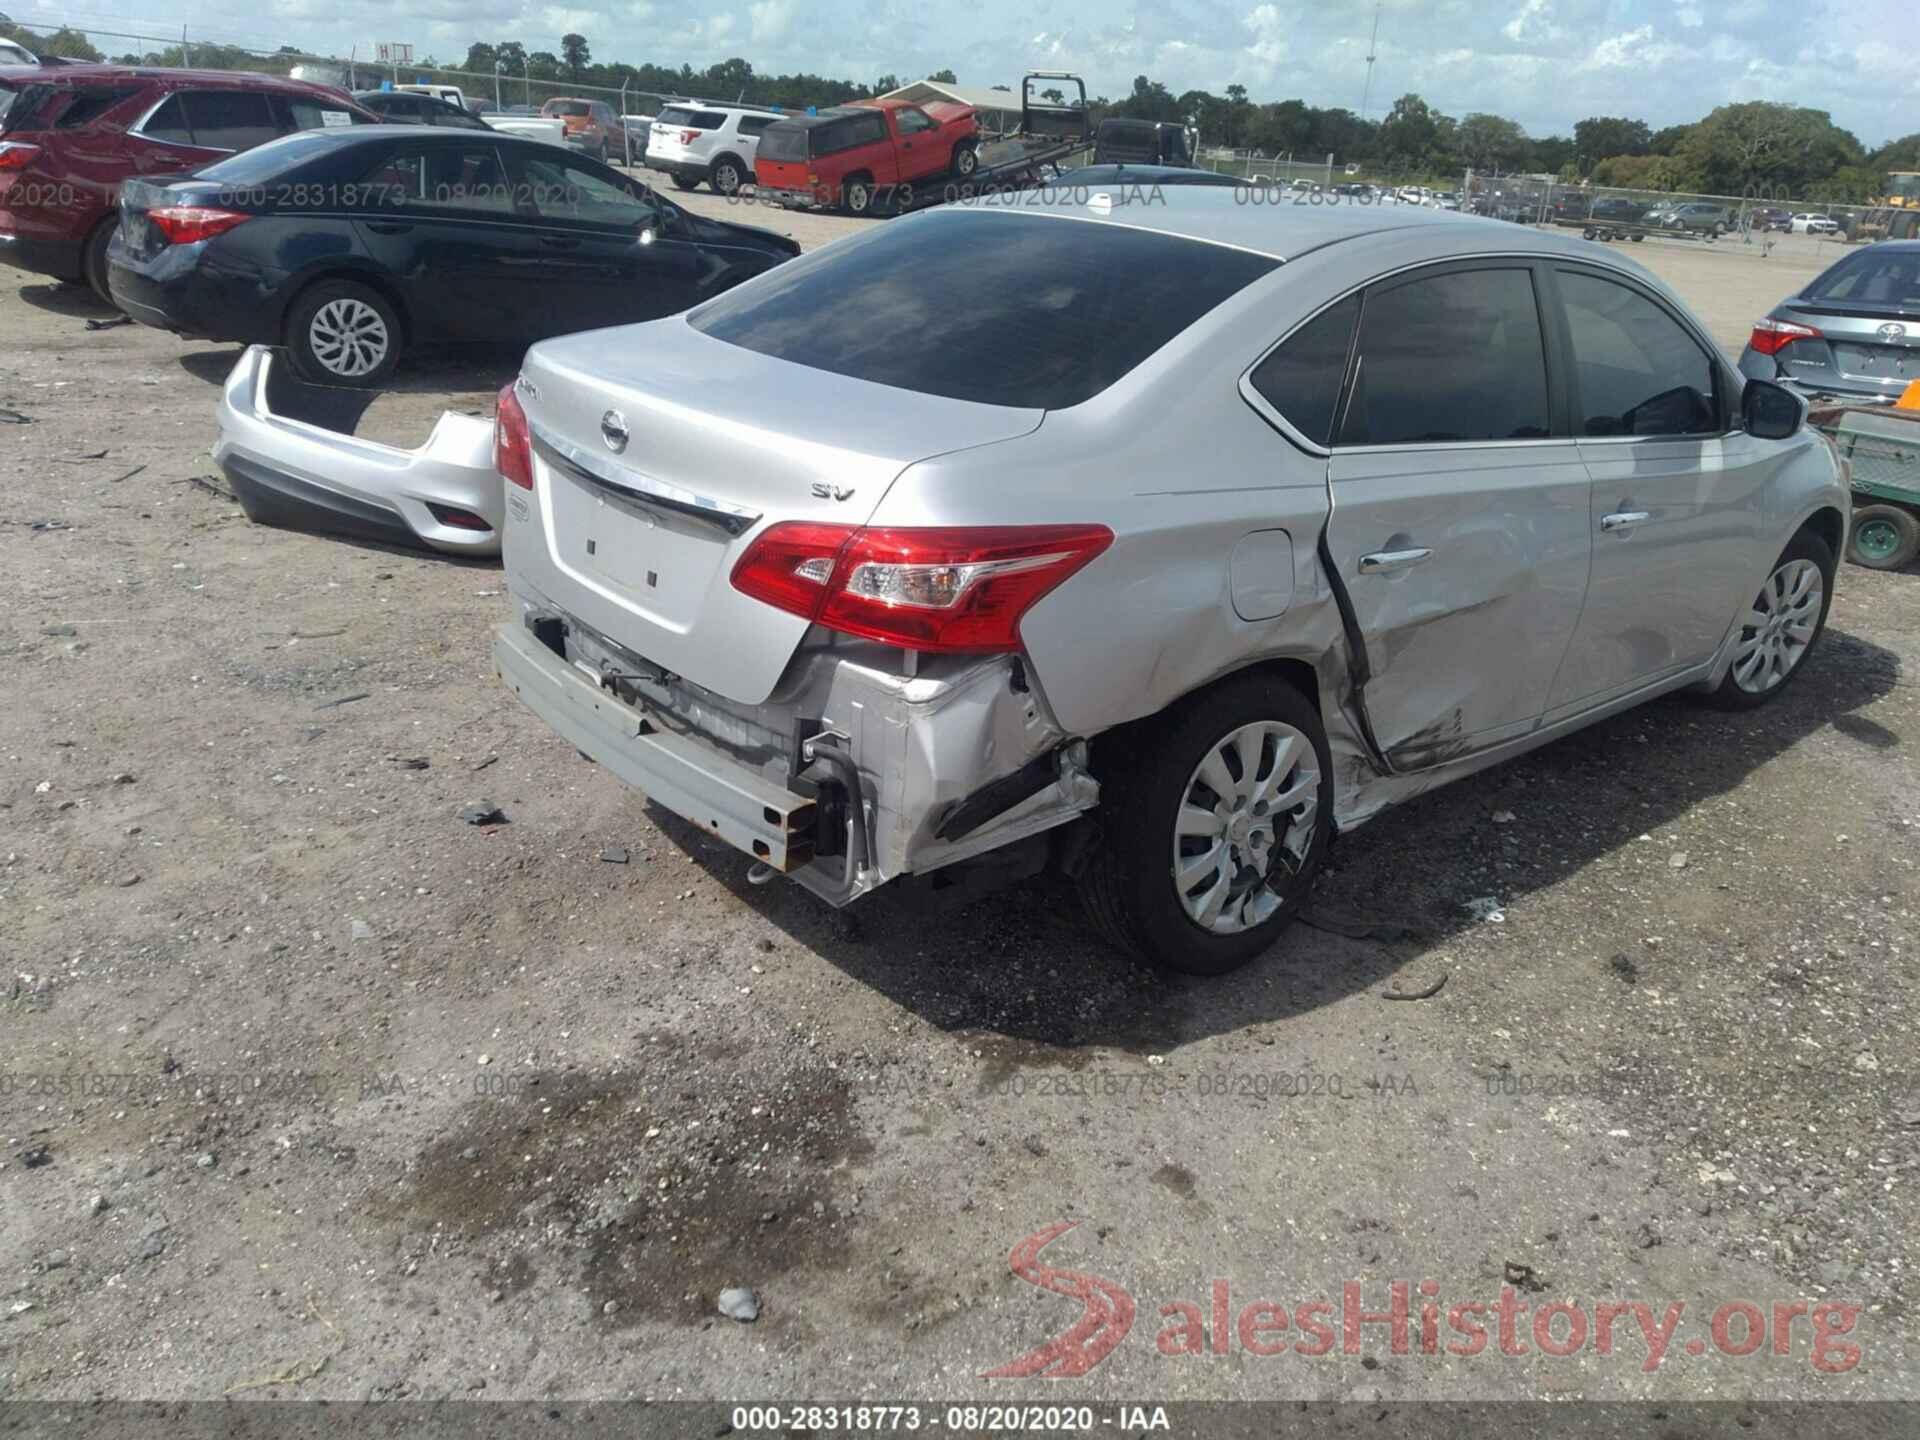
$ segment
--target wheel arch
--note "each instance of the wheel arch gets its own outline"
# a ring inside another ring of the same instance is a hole
[[[1802,522],[1795,533],[1810,532],[1823,541],[1835,558],[1836,565],[1844,559],[1847,534],[1847,520],[1839,508],[1828,505],[1817,509]]]
[[[731,161],[742,176],[742,183],[749,183],[754,175],[753,167],[736,151],[726,150],[715,156],[707,166],[707,183],[712,184],[712,176],[722,162]]]
[[[376,292],[392,306],[401,323],[403,348],[411,346],[415,340],[415,326],[408,304],[389,278],[377,272],[354,265],[329,264],[315,269],[287,288],[286,297],[281,306],[276,331],[284,344],[288,320],[302,298],[318,285],[333,281],[344,281],[361,284]]]

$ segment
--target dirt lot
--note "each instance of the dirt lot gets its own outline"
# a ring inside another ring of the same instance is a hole
[[[0,426],[6,705],[0,713],[4,1072],[0,1077],[0,1395],[85,1397],[1368,1398],[1912,1396],[1920,1112],[1914,935],[1920,577],[1844,569],[1826,641],[1783,702],[1748,718],[1660,702],[1409,806],[1339,844],[1315,905],[1362,936],[1298,927],[1269,960],[1225,981],[1178,984],[1138,971],[1090,942],[1069,891],[1044,882],[939,916],[888,892],[838,917],[790,886],[748,887],[746,862],[621,789],[512,703],[490,672],[487,630],[506,613],[499,569],[259,528],[207,487],[215,391],[235,352],[129,327],[89,333],[80,295],[12,277],[0,289],[0,404],[33,422]],[[1522,1314],[1524,1353],[1422,1354],[1417,1287],[1411,1354],[1370,1323],[1355,1354],[1261,1356],[1212,1321],[1219,1280],[1233,1316],[1254,1300],[1387,1310],[1392,1282],[1436,1282],[1437,1305],[1637,1302],[1685,1306],[1661,1364],[1628,1316],[1610,1354],[1547,1355]],[[1653,241],[1630,250],[1676,283],[1729,346],[1817,261]],[[1084,1270],[1137,1302],[1133,1333],[1079,1379],[979,1378],[1058,1335],[1095,1304],[1073,1297]],[[445,405],[484,410],[517,356],[416,368],[369,424],[413,441]],[[1718,1305],[1761,1305],[1769,1343],[1739,1359],[1709,1329]],[[1042,1260],[1070,1270],[1046,1290],[1009,1270],[1016,1241],[1069,1220]],[[1858,1305],[1853,1331],[1812,1354],[1813,1323],[1773,1305]],[[755,1323],[716,1313],[726,1286],[758,1293]],[[773,216],[810,244],[852,222]],[[1162,1353],[1185,1326],[1190,1303],[1206,1353]],[[459,812],[483,796],[510,822],[476,829]]]

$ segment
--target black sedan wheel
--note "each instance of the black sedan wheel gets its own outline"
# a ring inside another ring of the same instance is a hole
[[[287,321],[286,345],[302,377],[317,383],[369,388],[384,384],[398,367],[402,345],[402,329],[392,306],[377,291],[352,281],[325,281],[303,293],[293,307]]]

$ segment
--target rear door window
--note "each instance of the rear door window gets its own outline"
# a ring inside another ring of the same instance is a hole
[[[992,405],[1051,409],[1071,407],[1099,394],[1224,300],[1278,267],[1274,258],[1119,225],[1092,226],[1034,214],[953,211],[879,227],[790,272],[783,267],[692,312],[690,324],[715,339],[796,364],[897,388]]]
[[[1330,441],[1336,406],[1346,374],[1355,324],[1360,311],[1360,297],[1355,294],[1335,304],[1300,328],[1256,366],[1250,378],[1253,388],[1305,439],[1324,448]]]
[[[1561,269],[1557,277],[1573,348],[1579,401],[1575,430],[1584,437],[1710,435],[1719,429],[1713,362],[1697,341],[1665,310],[1633,289],[1589,273]]]
[[[277,137],[280,133],[267,93],[258,91],[187,91],[182,97],[186,120],[194,138],[193,143],[202,147],[235,151],[248,149]]]
[[[188,146],[194,145],[192,130],[187,122],[182,96],[176,93],[170,96],[151,114],[140,128],[140,133],[151,140]]]
[[[366,178],[376,204],[384,207],[405,206],[429,211],[491,217],[509,217],[515,214],[514,191],[496,148],[492,144],[403,146],[389,154]]]
[[[1531,273],[1522,267],[1454,271],[1393,283],[1367,292],[1363,307],[1355,380],[1338,435],[1339,445],[1467,443],[1549,437],[1551,431],[1545,349]]]

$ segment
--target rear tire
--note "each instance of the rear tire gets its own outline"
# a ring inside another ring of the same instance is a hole
[[[1888,571],[1904,568],[1920,553],[1920,518],[1907,509],[1892,505],[1870,505],[1854,511],[1846,558],[1854,563],[1870,569]]]
[[[319,282],[300,295],[289,312],[286,324],[285,344],[298,372],[311,383],[371,389],[384,384],[398,368],[404,336],[398,315],[386,298],[367,286],[346,279]]]
[[[1718,686],[1704,697],[1711,706],[1730,711],[1752,710],[1775,699],[1803,669],[1823,631],[1832,598],[1836,561],[1826,542],[1804,529],[1787,545],[1745,613],[1758,623],[1744,624],[1735,645],[1734,657]],[[1818,595],[1811,594],[1809,575],[1817,577]]]
[[[110,215],[97,224],[87,239],[83,251],[83,277],[88,286],[101,301],[117,309],[109,288],[107,251],[118,230],[118,215]]]
[[[1096,817],[1103,829],[1080,880],[1083,903],[1101,936],[1127,954],[1182,974],[1213,976],[1235,969],[1268,950],[1302,905],[1331,839],[1333,788],[1328,744],[1319,715],[1300,691],[1274,675],[1254,674],[1226,681],[1152,721],[1095,743],[1103,796]]]
[[[842,185],[841,207],[849,216],[868,217],[874,213],[877,202],[876,190],[871,180],[864,176],[849,177]]]
[[[699,181],[698,177],[690,177],[676,172],[671,175],[672,182],[677,188],[684,191],[691,191],[697,188]]]

